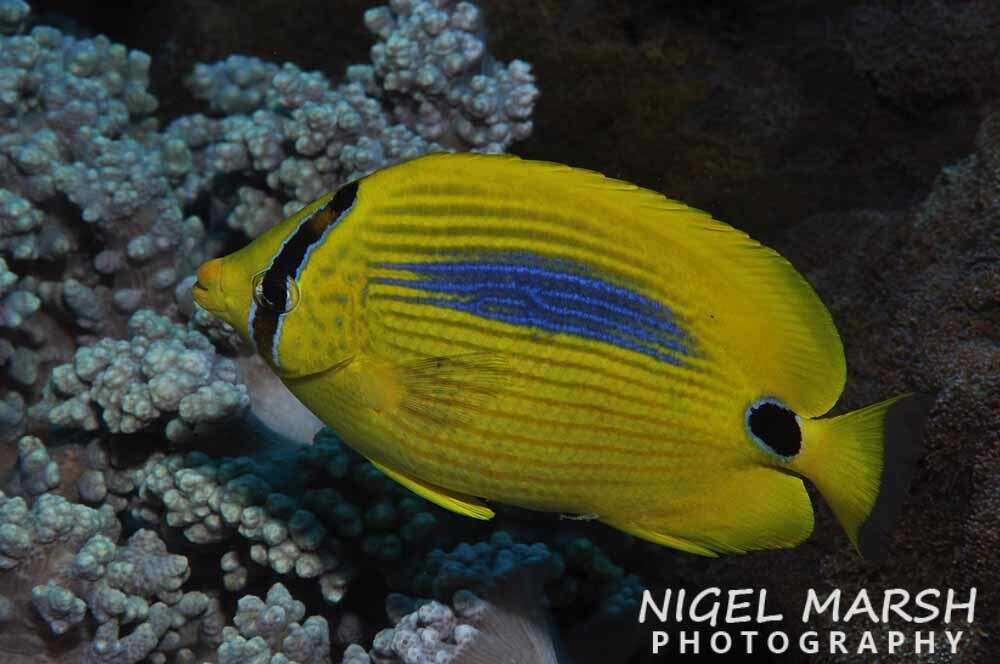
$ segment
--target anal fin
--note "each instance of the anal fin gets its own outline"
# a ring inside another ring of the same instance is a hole
[[[682,497],[675,496],[661,508],[654,499],[646,509],[639,508],[632,513],[602,516],[602,521],[623,531],[654,543],[705,556],[715,557],[719,554],[736,554],[755,550],[788,548],[798,545],[811,534],[814,523],[814,516],[809,496],[801,479],[777,469],[756,464],[722,473],[701,490]]]
[[[389,468],[377,462],[368,460],[380,471],[390,478],[418,495],[443,508],[461,515],[482,520],[490,520],[495,516],[495,512],[476,498],[463,494],[450,491],[441,487],[430,484],[404,473]]]
[[[718,553],[710,549],[689,540],[653,530],[630,522],[615,522],[604,520],[606,524],[631,535],[656,544],[708,557],[718,557]]]

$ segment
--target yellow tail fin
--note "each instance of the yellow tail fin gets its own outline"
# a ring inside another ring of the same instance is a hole
[[[802,420],[803,446],[796,467],[816,485],[861,555],[869,559],[882,559],[887,552],[891,528],[905,497],[920,453],[923,423],[934,399],[925,395],[905,394],[833,418]]]

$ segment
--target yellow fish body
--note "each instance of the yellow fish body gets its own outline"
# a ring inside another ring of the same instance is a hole
[[[349,444],[398,482],[447,509],[486,520],[494,514],[483,499],[546,511],[595,515],[613,527],[660,544],[704,555],[795,546],[813,530],[813,511],[802,477],[815,483],[863,556],[883,553],[889,526],[907,488],[927,401],[905,395],[835,418],[815,419],[830,410],[843,390],[846,371],[842,346],[831,316],[807,282],[778,254],[709,215],[630,184],[569,167],[502,156],[440,153],[384,169],[322,197],[229,256],[204,263],[192,292],[198,303],[242,332],[295,395]]]

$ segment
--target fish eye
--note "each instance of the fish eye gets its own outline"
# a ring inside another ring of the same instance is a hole
[[[293,310],[301,299],[298,284],[292,276],[286,276],[285,280],[284,289],[274,287],[264,279],[269,271],[265,270],[258,273],[252,277],[252,295],[254,303],[260,308],[283,315]]]
[[[770,455],[787,462],[794,458],[800,452],[802,439],[798,416],[779,400],[770,397],[757,400],[748,407],[745,414],[745,426],[748,434],[756,446]]]

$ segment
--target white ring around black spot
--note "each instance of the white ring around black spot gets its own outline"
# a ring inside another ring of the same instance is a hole
[[[744,428],[754,445],[767,454],[784,462],[789,462],[796,457],[801,449],[801,418],[796,414],[781,401],[773,397],[763,397],[751,403],[746,409],[744,415]],[[751,427],[751,417],[757,409],[765,405],[775,406],[785,411],[794,417],[794,421],[799,431],[799,449],[793,454],[781,454],[756,434]]]

